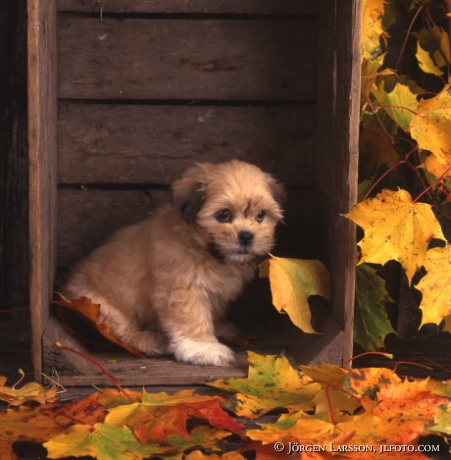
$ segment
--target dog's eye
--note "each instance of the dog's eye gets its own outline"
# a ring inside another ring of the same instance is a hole
[[[261,222],[262,222],[265,217],[266,213],[265,211],[261,211],[256,215],[255,220],[260,223]]]
[[[227,223],[232,221],[233,220],[233,216],[230,210],[226,209],[222,209],[224,210],[219,211],[215,216],[218,221],[222,223]]]

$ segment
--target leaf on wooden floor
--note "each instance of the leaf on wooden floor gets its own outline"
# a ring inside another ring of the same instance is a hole
[[[18,388],[15,385],[12,387],[5,386],[6,378],[2,379],[3,385],[0,383],[0,399],[12,406],[18,406],[30,403],[37,403],[42,404],[56,402],[58,398],[57,392],[59,388],[54,384],[48,387],[45,387],[39,383],[35,382],[29,382]]]
[[[67,308],[83,317],[103,335],[109,341],[125,349],[134,355],[141,356],[144,354],[140,351],[132,348],[125,343],[111,332],[111,326],[109,323],[101,321],[100,310],[100,304],[94,304],[88,297],[80,297],[72,301],[68,299],[61,294],[60,293],[61,300],[51,302],[60,306],[60,308]]]
[[[249,372],[247,378],[243,379],[238,378],[220,379],[208,385],[227,391],[235,393],[230,399],[225,406],[236,414],[250,419],[254,419],[277,408],[285,408],[289,410],[308,410],[314,407],[313,399],[320,388],[319,384],[304,385],[299,372],[293,368],[286,357],[282,355],[274,355],[264,356],[248,351]]]

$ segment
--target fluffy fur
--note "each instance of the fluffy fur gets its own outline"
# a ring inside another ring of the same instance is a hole
[[[233,160],[222,164],[196,164],[172,185],[173,204],[159,209],[152,218],[119,230],[105,244],[94,251],[74,268],[65,290],[70,298],[85,296],[99,304],[103,321],[110,323],[114,334],[130,346],[150,356],[173,354],[177,360],[199,365],[227,366],[234,360],[233,351],[218,341],[217,336],[233,336],[238,330],[226,320],[226,306],[239,296],[245,283],[254,276],[256,265],[274,246],[274,228],[282,218],[283,187],[271,176],[250,164]]]

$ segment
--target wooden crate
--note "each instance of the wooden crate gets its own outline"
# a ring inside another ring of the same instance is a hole
[[[147,217],[160,204],[168,200],[168,184],[194,161],[219,161],[236,158],[252,162],[276,175],[288,186],[287,225],[280,228],[275,255],[305,258],[321,258],[332,270],[333,298],[331,306],[311,305],[320,335],[305,335],[290,324],[285,316],[275,314],[270,304],[269,290],[265,281],[257,281],[232,312],[246,331],[262,336],[248,347],[263,353],[278,353],[285,349],[297,363],[342,362],[351,357],[354,295],[355,227],[341,216],[356,202],[358,118],[360,79],[360,3],[335,0],[250,0],[246,2],[235,0],[57,0],[29,0],[28,49],[29,103],[31,292],[33,361],[36,377],[56,371],[61,384],[101,384],[110,382],[93,364],[71,353],[62,352],[54,346],[57,341],[84,352],[102,362],[124,385],[168,384],[200,384],[215,378],[246,375],[246,347],[237,350],[238,362],[230,368],[199,367],[176,363],[170,359],[139,359],[120,351],[100,352],[91,349],[66,331],[48,307],[60,275],[119,226]]]

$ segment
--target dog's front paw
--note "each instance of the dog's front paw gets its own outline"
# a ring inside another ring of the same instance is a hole
[[[233,363],[235,359],[233,351],[228,347],[217,342],[199,342],[186,338],[185,338],[171,345],[171,349],[175,357],[178,361],[185,362],[197,365],[211,365],[225,367]]]

